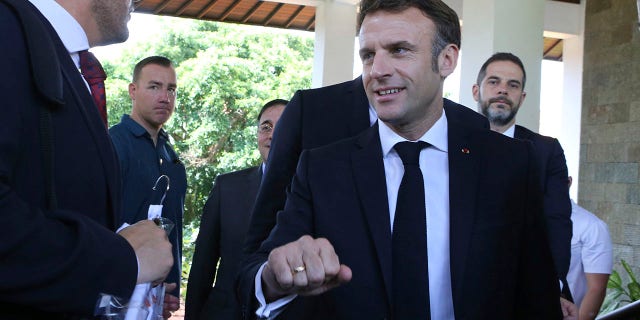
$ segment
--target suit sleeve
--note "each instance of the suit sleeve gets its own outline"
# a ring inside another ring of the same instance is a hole
[[[552,257],[546,239],[545,217],[543,211],[543,192],[540,187],[539,180],[539,168],[533,160],[533,148],[532,144],[527,144],[528,149],[527,190],[525,194],[524,224],[521,235],[523,249],[519,251],[520,256],[519,281],[516,311],[517,319],[562,319],[562,315],[559,302],[560,292],[556,274],[553,265]]]
[[[113,126],[109,131],[110,138],[115,152],[117,156],[121,177],[126,177],[129,169],[129,164],[128,159],[126,156],[125,147],[125,143],[121,132],[114,130]],[[134,213],[127,212],[125,209],[124,200],[119,211],[118,209],[118,216],[116,221],[116,225],[120,226],[124,223],[132,224],[140,220],[132,220],[130,216]],[[123,189],[122,191],[124,195],[124,180],[123,183]]]
[[[135,253],[125,239],[89,218],[76,208],[49,210],[44,210],[43,175],[40,146],[37,138],[38,108],[43,108],[44,102],[34,91],[23,32],[15,16],[4,4],[0,2],[0,47],[4,48],[0,62],[0,72],[10,76],[0,77],[0,92],[12,93],[1,103],[2,113],[0,120],[0,223],[3,229],[0,248],[0,302],[16,307],[22,306],[27,310],[37,310],[92,315],[100,292],[127,298],[132,293],[137,277],[137,267]],[[32,166],[25,166],[25,162],[36,164]]]
[[[298,90],[287,106],[278,122],[273,138],[268,161],[261,185],[252,212],[244,247],[244,254],[252,254],[269,235],[276,222],[276,213],[284,207],[286,196],[286,191],[294,174],[302,148],[301,143],[302,130],[301,126],[303,97],[302,93]]]
[[[199,319],[212,287],[214,279],[216,275],[216,267],[220,257],[220,204],[221,200],[220,195],[221,183],[218,177],[214,183],[214,186],[207,200],[203,210],[198,236],[196,240],[195,249],[188,279],[185,316],[189,319]]]
[[[286,208],[277,214],[277,223],[271,232],[256,252],[252,253],[241,265],[237,278],[237,294],[241,304],[242,318],[246,320],[255,318],[255,312],[259,306],[255,295],[255,278],[261,265],[267,261],[269,253],[275,248],[296,240],[304,235],[313,235],[312,224],[311,192],[308,186],[308,181],[306,173],[308,166],[308,150],[301,154],[299,164],[295,175],[292,180],[291,187],[287,193]],[[286,308],[290,309],[290,305],[295,304],[295,300]]]
[[[546,177],[544,189],[544,209],[547,220],[547,225],[551,246],[552,254],[556,267],[556,271],[560,279],[566,279],[570,263],[572,230],[571,213],[571,204],[569,195],[568,178],[568,171],[563,150],[557,139],[553,139],[552,147],[546,168]]]

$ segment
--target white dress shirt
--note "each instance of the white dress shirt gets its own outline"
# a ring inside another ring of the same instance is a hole
[[[421,151],[419,162],[424,181],[427,229],[427,249],[429,268],[429,294],[432,319],[454,319],[450,270],[449,229],[449,183],[447,119],[443,111],[441,118],[419,139],[432,145]],[[404,172],[402,161],[393,147],[397,142],[407,141],[395,133],[384,122],[379,122],[379,128],[389,203],[390,221],[393,227],[398,192]]]
[[[78,51],[89,50],[89,44],[87,36],[84,30],[74,17],[55,1],[49,0],[29,0],[45,17],[50,23],[56,31],[58,35],[74,62],[78,69],[80,68]]]
[[[509,137],[514,138],[515,132],[515,124],[514,124],[502,133],[504,135]]]
[[[613,265],[613,254],[611,238],[608,231],[608,227],[606,223],[590,212],[576,204],[572,199],[572,213],[571,218],[573,225],[573,233],[571,241],[571,260],[569,270],[567,276],[567,280],[575,303],[579,308],[587,290],[586,273],[607,274],[611,274]]]
[[[431,315],[431,319],[454,320],[450,268],[449,231],[449,183],[447,119],[443,111],[441,118],[419,140],[428,142],[431,146],[422,150],[419,161],[425,184],[426,219],[427,223],[427,250],[429,265],[428,269]],[[397,196],[404,171],[404,167],[400,158],[393,147],[398,142],[407,141],[395,133],[383,122],[379,121],[379,129],[388,195],[391,229],[394,221]],[[256,297],[261,304],[256,313],[259,317],[273,318],[282,311],[282,308],[297,296],[291,295],[266,305],[261,286],[261,276],[264,264],[258,272],[255,279]]]

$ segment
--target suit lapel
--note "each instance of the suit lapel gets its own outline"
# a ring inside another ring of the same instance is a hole
[[[44,97],[55,105],[60,106],[64,104],[62,77],[51,34],[47,29],[47,24],[46,19],[35,9],[31,3],[22,1],[7,1],[8,4],[17,8],[16,13],[21,20],[25,33],[30,35],[24,39],[27,42],[29,57],[32,67],[31,69],[36,87]],[[50,55],[47,59],[41,59],[43,51]]]
[[[475,217],[476,209],[478,177],[479,168],[478,159],[480,147],[473,142],[471,130],[461,123],[453,116],[447,114],[448,128],[448,146],[449,176],[450,230],[450,267],[454,308],[461,305],[464,274],[469,263],[466,259],[470,244],[470,238]]]
[[[357,192],[363,212],[377,256],[388,297],[388,301],[391,302],[391,235],[385,175],[377,123],[357,138],[356,149],[352,154],[352,163]]]
[[[369,103],[363,86],[362,75],[352,81],[352,85],[348,89],[352,98],[351,103],[351,118],[348,122],[350,136],[354,136],[357,135],[370,126],[369,109]]]
[[[244,197],[249,200],[252,206],[255,201],[262,178],[263,173],[262,172],[262,164],[253,169],[251,173],[247,177],[247,184],[248,188],[247,193],[250,197]]]
[[[262,172],[261,165],[260,165],[251,169],[250,173],[244,176],[244,181],[241,181],[242,185],[234,184],[234,188],[246,188],[242,194],[238,194],[235,199],[229,199],[230,202],[237,201],[236,208],[243,208],[237,211],[237,219],[243,223],[240,224],[248,227],[250,220],[253,206],[254,206],[262,178]],[[246,227],[243,232],[247,231]]]
[[[111,205],[112,214],[114,218],[110,227],[115,229],[115,218],[119,209],[116,205],[120,203],[119,184],[117,180],[120,176],[115,165],[118,163],[107,129],[104,125],[89,91],[80,74],[69,56],[61,42],[57,47],[58,55],[62,57],[60,60],[62,67],[62,73],[67,83],[66,89],[70,91],[70,95],[74,102],[66,105],[65,107],[76,108],[84,121],[89,132],[96,146],[97,151],[101,160],[101,164],[104,171]]]
[[[115,229],[115,221],[117,206],[120,202],[118,174],[116,165],[117,161],[110,139],[91,96],[81,76],[56,32],[46,19],[38,13],[40,21],[29,21],[35,26],[42,26],[46,38],[51,40],[40,43],[38,37],[28,37],[36,39],[37,43],[29,42],[30,52],[35,52],[31,58],[31,63],[38,68],[34,68],[34,79],[36,79],[38,89],[52,102],[63,108],[78,108],[97,147],[105,174],[111,205],[111,217],[109,227]],[[42,59],[41,52],[51,52],[57,61]],[[62,90],[69,91],[69,95],[73,100],[64,102]],[[28,10],[37,10],[33,7]],[[93,108],[91,111],[86,108]]]
[[[518,125],[516,125],[514,131],[514,138],[522,140],[533,140],[533,136],[529,130],[525,128]]]

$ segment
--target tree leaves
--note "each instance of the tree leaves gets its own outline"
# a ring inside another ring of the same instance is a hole
[[[163,20],[164,29],[158,32],[159,36],[131,46],[117,59],[104,61],[108,74],[107,91],[109,106],[109,123],[116,124],[123,113],[129,113],[131,105],[127,90],[135,63],[145,57],[152,55],[163,55],[175,62],[178,81],[177,107],[172,119],[164,126],[175,142],[174,147],[187,166],[189,187],[185,210],[185,225],[199,220],[199,216],[214,178],[219,174],[260,164],[256,141],[257,114],[262,105],[269,100],[276,98],[290,99],[295,90],[309,88],[311,81],[313,50],[313,39],[310,34],[306,37],[259,27],[157,17]]]
[[[174,142],[174,147],[187,168],[188,189],[185,201],[184,229],[192,232],[185,232],[185,237],[194,238],[203,206],[216,175],[260,164],[256,132],[258,112],[264,103],[275,98],[289,99],[296,90],[308,88],[311,84],[311,74],[313,62],[313,38],[311,32],[306,37],[268,28],[159,17],[162,21],[163,29],[157,31],[158,37],[150,37],[143,42],[131,43],[119,57],[102,61],[109,76],[107,80],[107,99],[109,107],[109,124],[118,123],[123,113],[130,113],[131,103],[127,92],[134,65],[140,60],[150,55],[163,55],[172,60],[176,67],[178,82],[176,109],[171,119],[164,126]],[[185,241],[184,256],[190,256],[192,241]],[[189,261],[184,260],[182,269],[187,270]]]
[[[625,286],[619,273],[615,270],[612,271],[607,284],[607,288],[610,289],[605,298],[600,311],[601,314],[605,314],[614,310],[621,306],[624,303],[628,303],[640,300],[640,287],[630,266],[623,258],[620,262],[629,277],[629,283]]]

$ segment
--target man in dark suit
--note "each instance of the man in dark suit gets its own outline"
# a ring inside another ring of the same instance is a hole
[[[240,308],[237,302],[234,288],[235,278],[242,256],[242,245],[248,227],[251,210],[263,175],[262,171],[269,155],[273,132],[288,101],[281,99],[275,99],[266,103],[261,109],[258,115],[257,136],[258,147],[263,165],[218,176],[203,210],[199,232],[196,243],[188,281],[185,315],[187,319],[240,319]]]
[[[541,190],[537,187],[536,167],[531,158],[531,147],[526,143],[466,124],[461,117],[444,110],[442,98],[443,81],[454,69],[457,63],[460,34],[457,14],[441,1],[371,1],[361,1],[359,13],[360,56],[363,62],[363,85],[379,119],[378,124],[355,137],[324,147],[303,151],[283,210],[274,229],[257,253],[248,258],[240,278],[240,290],[256,295],[245,307],[260,316],[305,319],[556,319],[562,318],[558,298],[559,292],[548,247],[544,242]],[[428,275],[427,284],[398,287],[396,267],[404,265],[395,255],[404,249],[396,246],[396,218],[405,217],[406,203],[399,197],[406,192],[403,163],[395,149],[396,143],[418,145],[428,145],[416,154],[419,173],[425,180],[419,184],[425,207],[416,226],[423,229],[408,240],[424,243],[426,247],[417,247],[413,254],[427,256],[428,265],[422,264],[411,275],[418,279]],[[411,295],[426,290],[426,298],[412,302],[397,297]],[[402,317],[403,309],[412,309],[426,316]]]
[[[570,261],[571,239],[572,234],[571,211],[571,205],[568,184],[568,171],[563,150],[557,139],[538,134],[524,127],[515,124],[517,113],[526,96],[525,88],[526,74],[523,64],[518,57],[510,53],[496,53],[483,64],[478,74],[477,83],[473,85],[472,90],[474,98],[478,103],[478,110],[487,117],[491,125],[492,130],[513,138],[530,141],[535,147],[535,158],[540,170],[540,184],[544,191],[544,210],[548,232],[548,238],[558,277],[563,282],[563,292],[567,299],[571,297],[566,279]]]
[[[286,189],[291,181],[302,150],[323,146],[336,141],[355,136],[371,126],[377,119],[374,109],[369,105],[362,81],[362,76],[353,80],[338,84],[321,88],[297,91],[292,98],[282,116],[277,130],[274,134],[272,146],[264,177],[256,199],[245,244],[245,253],[249,254],[255,252],[267,237],[275,224],[277,212],[283,208],[286,198]],[[470,109],[444,98],[445,111],[459,115],[469,125],[489,129],[489,123],[484,117]]]
[[[137,283],[163,281],[172,265],[171,247],[164,232],[149,221],[131,226],[116,234],[115,220],[120,206],[120,183],[116,157],[103,122],[87,85],[78,70],[79,52],[93,46],[125,41],[128,35],[126,24],[132,9],[130,0],[48,1],[0,0],[0,46],[2,50],[0,61],[0,90],[6,93],[0,126],[0,215],[4,230],[0,247],[0,306],[3,319],[62,319],[91,317],[101,293],[128,299]]]

